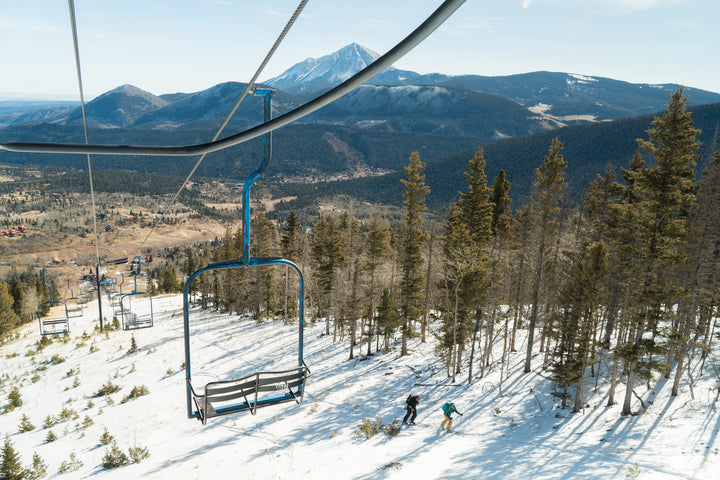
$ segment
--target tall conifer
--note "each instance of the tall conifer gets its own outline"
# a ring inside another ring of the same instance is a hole
[[[425,165],[421,160],[418,152],[411,152],[410,163],[405,169],[405,179],[400,179],[405,188],[403,192],[406,215],[402,233],[402,247],[401,313],[403,325],[401,355],[408,355],[407,340],[411,333],[411,323],[419,318],[423,312],[424,295],[423,291],[424,279],[422,268],[424,261],[421,250],[425,237],[425,233],[422,228],[422,220],[421,213],[426,209],[425,198],[431,190],[425,183],[424,169]]]

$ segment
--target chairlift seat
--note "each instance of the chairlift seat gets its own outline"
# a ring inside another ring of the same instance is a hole
[[[54,317],[56,318],[42,319],[40,321],[41,335],[60,334],[69,332],[69,323],[66,317]]]
[[[205,386],[203,394],[198,395],[188,383],[197,410],[194,415],[205,425],[209,418],[245,411],[249,411],[254,415],[258,408],[286,402],[295,401],[298,405],[302,402],[305,382],[310,373],[308,367],[304,365],[290,370],[269,372],[259,372],[237,380],[219,381],[209,383]]]
[[[153,327],[153,322],[151,315],[137,315],[135,312],[126,311],[121,313],[122,319],[123,329],[126,330]]]

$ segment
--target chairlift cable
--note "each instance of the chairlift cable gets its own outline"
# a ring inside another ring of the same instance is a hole
[[[15,254],[25,258],[30,261],[30,266],[34,266],[38,268],[42,268],[42,265],[35,260],[19,252],[11,247],[7,245],[3,242],[0,242],[0,246],[1,246],[7,249]]]
[[[223,139],[203,144],[179,146],[134,146],[112,145],[88,145],[53,143],[9,142],[0,144],[0,149],[19,152],[54,153],[69,153],[74,154],[91,153],[109,155],[189,156],[217,151],[246,142],[298,120],[329,104],[353,90],[400,59],[432,33],[467,0],[446,0],[424,22],[393,48],[364,69],[329,91],[313,100],[270,121]]]
[[[71,23],[71,28],[73,39],[74,52],[80,99],[85,145],[89,144],[86,117],[81,70],[77,32],[75,11],[74,4],[74,0],[68,0],[68,4]],[[97,227],[96,210],[90,152],[87,153],[88,172],[92,207],[92,213],[95,239],[96,265],[100,265],[99,250],[99,237]]]
[[[283,40],[309,0],[301,0],[301,1],[282,31],[238,99],[212,139],[213,142],[216,141],[235,113],[244,98],[251,90],[258,78],[273,55]],[[142,248],[163,219],[168,210],[174,205],[179,195],[185,187],[201,163],[209,152],[203,152],[198,160],[167,206],[163,210],[161,214],[146,237],[138,248],[135,256],[140,255]]]

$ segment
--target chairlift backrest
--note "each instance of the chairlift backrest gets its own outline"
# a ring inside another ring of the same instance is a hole
[[[69,321],[67,306],[63,301],[50,301],[42,303],[38,306],[38,316],[41,335],[61,334],[70,332]],[[42,317],[41,312],[45,306],[50,307],[51,315],[44,318]],[[60,313],[52,314],[53,307],[62,307]]]

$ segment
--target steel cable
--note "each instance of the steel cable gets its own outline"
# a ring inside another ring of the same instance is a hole
[[[85,108],[83,89],[77,32],[75,11],[74,4],[74,0],[68,0],[68,2],[73,40],[76,69],[78,81],[83,126],[85,145],[89,145]],[[88,171],[91,197],[93,224],[94,228],[96,259],[96,265],[100,265],[99,250],[99,237],[97,229],[97,221],[92,172],[90,152],[87,152]]]

